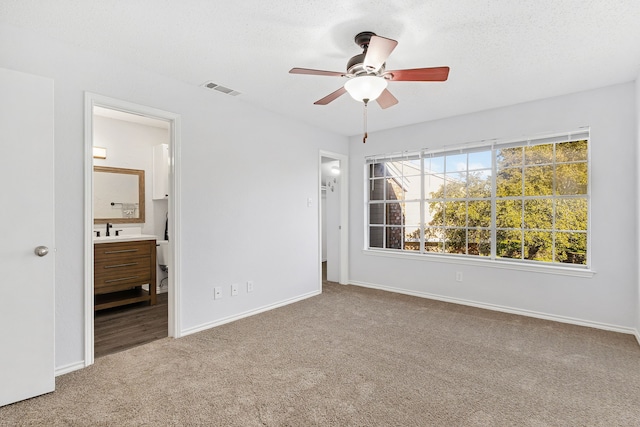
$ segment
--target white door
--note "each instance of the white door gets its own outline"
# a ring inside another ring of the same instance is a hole
[[[0,211],[0,406],[53,391],[55,387],[54,370],[54,258],[53,151],[53,80],[0,68],[0,174],[2,186]],[[36,254],[36,247],[41,247],[40,256]]]

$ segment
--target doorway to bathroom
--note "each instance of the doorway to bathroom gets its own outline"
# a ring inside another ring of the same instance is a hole
[[[179,142],[179,115],[94,94],[87,93],[85,97],[85,146],[86,154],[85,183],[86,216],[85,231],[86,286],[85,293],[85,365],[91,365],[96,358],[169,336],[178,337],[177,269],[172,260],[177,259],[175,240],[179,235],[177,216],[177,175],[176,147]]]
[[[348,284],[348,188],[347,157],[341,154],[321,151],[319,161],[319,171],[320,187],[319,191],[320,209],[319,217],[320,247],[320,284],[331,282],[343,284]]]

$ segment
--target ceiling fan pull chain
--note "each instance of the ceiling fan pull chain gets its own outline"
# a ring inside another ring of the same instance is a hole
[[[364,104],[364,115],[363,119],[364,123],[364,130],[363,143],[366,143],[366,140],[368,136],[367,129],[367,113],[368,99],[365,99],[363,100]]]

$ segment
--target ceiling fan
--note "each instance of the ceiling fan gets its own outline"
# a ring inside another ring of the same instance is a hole
[[[375,99],[382,109],[396,105],[398,101],[387,88],[388,81],[446,81],[449,73],[449,66],[439,67],[395,70],[387,71],[384,63],[397,45],[398,41],[378,36],[374,32],[366,31],[355,35],[354,42],[363,49],[363,53],[354,56],[347,62],[347,72],[327,71],[303,68],[292,68],[288,73],[295,74],[346,77],[348,79],[344,86],[315,102],[316,105],[326,105],[347,92],[356,100],[366,103]]]

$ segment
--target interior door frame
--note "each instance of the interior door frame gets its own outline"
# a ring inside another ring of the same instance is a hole
[[[348,156],[343,154],[321,150],[320,149],[318,159],[318,193],[317,197],[318,203],[318,231],[319,251],[318,249],[319,283],[320,289],[322,289],[322,270],[320,267],[322,264],[322,206],[322,157],[335,159],[340,161],[340,225],[339,242],[340,258],[339,283],[345,285],[349,283],[349,271],[348,267],[349,255],[348,251],[349,249],[348,241],[349,235],[349,212],[348,208],[349,192],[349,169]]]
[[[168,273],[168,336],[176,338],[181,337],[180,314],[180,246],[179,242],[180,230],[180,193],[175,190],[180,188],[180,178],[181,116],[178,114],[93,93],[85,92],[85,142],[84,146],[85,154],[85,222],[84,226],[85,266],[85,287],[84,291],[85,325],[85,367],[94,363],[94,289],[93,214],[93,107],[97,106],[167,121],[170,123],[169,159],[169,199],[168,204],[169,220],[168,224],[169,234],[173,237],[169,242],[169,262],[171,266]]]

